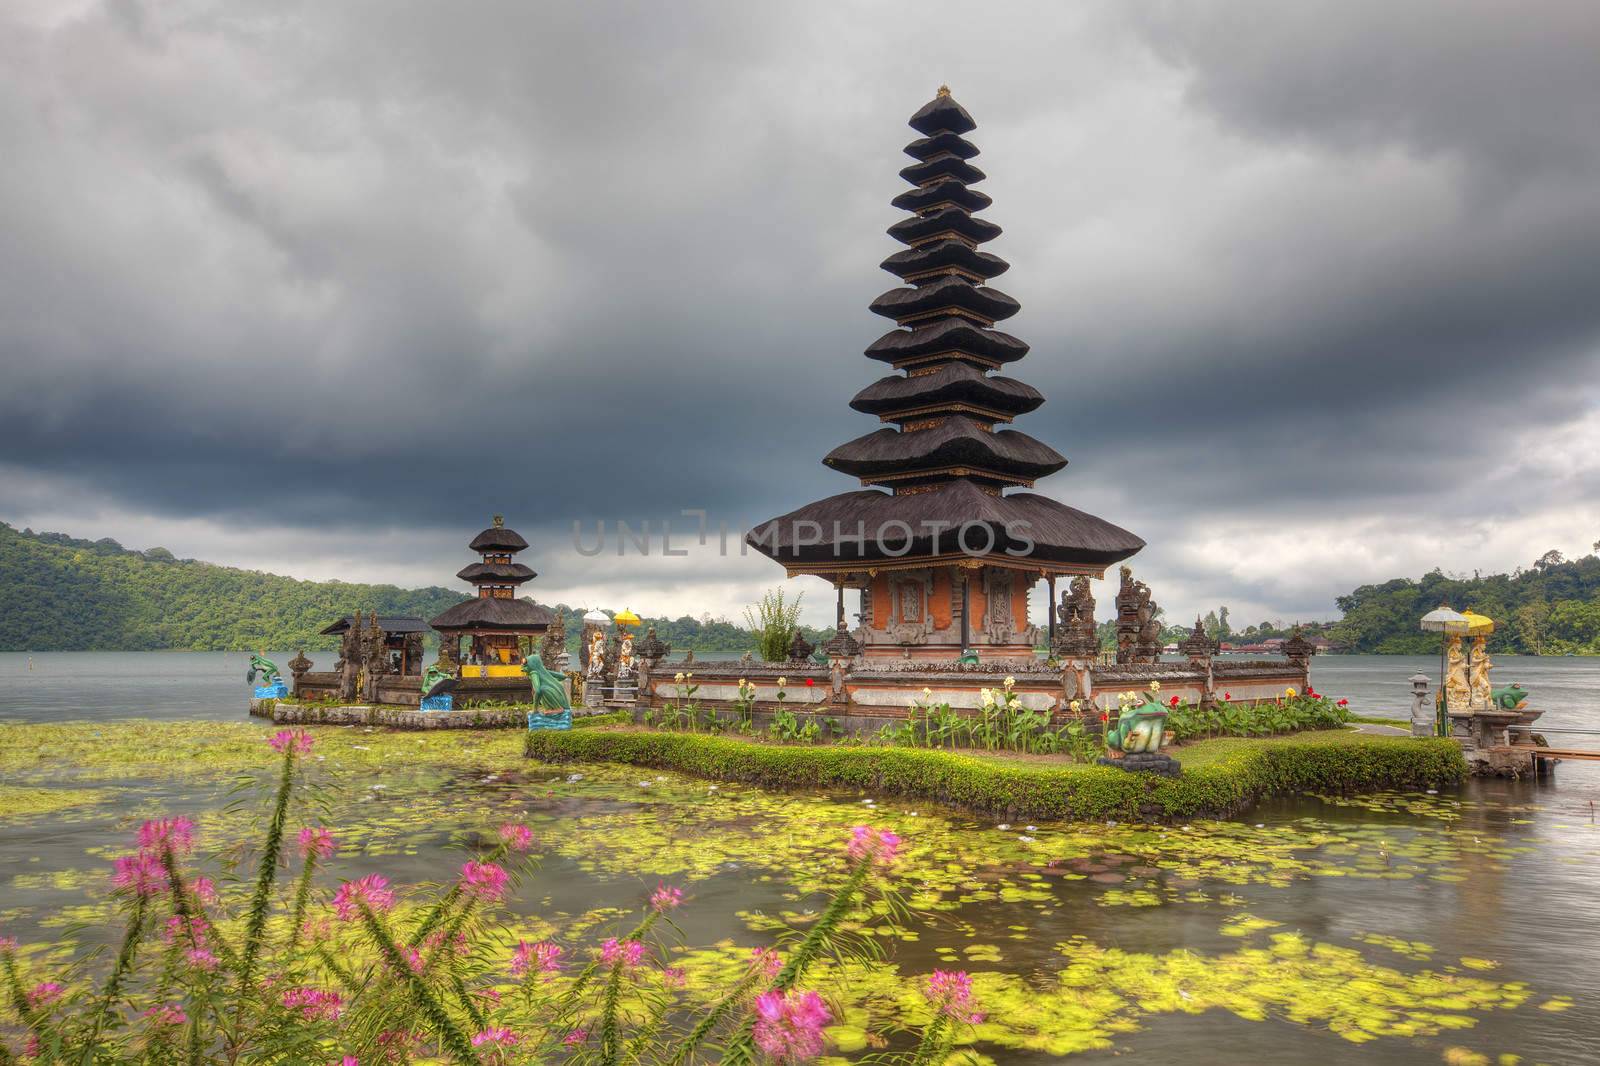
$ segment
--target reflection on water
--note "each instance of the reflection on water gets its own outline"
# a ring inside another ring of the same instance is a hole
[[[526,817],[542,841],[543,867],[517,906],[529,930],[603,920],[613,908],[634,908],[660,878],[689,886],[691,902],[681,913],[689,945],[768,943],[780,918],[800,919],[831,882],[840,841],[858,821],[893,827],[907,838],[901,886],[921,914],[908,939],[893,939],[890,968],[839,975],[842,999],[885,1018],[933,967],[969,969],[990,1013],[981,1049],[1002,1062],[1092,1061],[1132,1052],[1149,1061],[1442,1063],[1447,1053],[1554,1063],[1597,1061],[1585,1049],[1600,1046],[1600,908],[1593,871],[1600,863],[1593,768],[1562,765],[1554,783],[1481,782],[1447,795],[1284,798],[1232,822],[1166,827],[1090,824],[998,827],[929,808],[860,796],[785,795],[633,769],[529,765],[516,757],[514,735],[485,736],[467,757],[445,758],[413,736],[319,729],[320,771],[364,760],[343,782],[335,822],[346,846],[341,873],[380,871],[402,882],[438,877],[460,859],[458,846],[510,815]],[[188,812],[213,851],[249,834],[252,814],[224,809],[232,772],[185,764],[121,780],[46,751],[5,775],[4,786],[82,789],[80,805],[0,822],[0,927],[28,942],[58,938],[74,920],[94,939],[107,912],[105,873],[141,817]],[[176,718],[240,718],[247,656],[36,656],[36,675],[18,684],[17,656],[0,657],[0,717],[102,719],[84,729],[115,736],[113,719],[138,708]],[[1329,658],[1316,661],[1318,688],[1376,711],[1425,659]],[[1551,712],[1593,722],[1579,672],[1594,670],[1586,660],[1507,661],[1507,680],[1521,680]],[[204,728],[251,740],[260,730],[240,724]]]

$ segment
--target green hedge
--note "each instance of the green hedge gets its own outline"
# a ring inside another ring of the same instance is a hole
[[[928,749],[824,746],[781,746],[708,735],[593,729],[580,732],[533,732],[527,736],[525,754],[545,762],[607,762],[678,771],[710,779],[744,782],[777,789],[802,788],[868,792],[937,802],[1004,819],[1109,819],[1156,821],[1237,814],[1265,796],[1307,792],[1335,793],[1379,789],[1414,789],[1454,784],[1466,777],[1466,767],[1457,745],[1447,740],[1352,735],[1349,741],[1283,739],[1245,745],[1206,767],[1169,778],[1098,766],[1042,767],[1008,765],[981,758]]]

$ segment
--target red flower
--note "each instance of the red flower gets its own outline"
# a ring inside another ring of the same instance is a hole
[[[1232,697],[1231,698],[1231,692],[1224,691],[1224,699],[1230,701],[1231,701]]]
[[[1179,704],[1179,698],[1177,695],[1173,695],[1169,701],[1169,705],[1175,709]]]
[[[1108,712],[1102,711],[1100,718],[1101,722],[1106,722],[1109,720],[1109,716]]]
[[[808,687],[815,685],[815,680],[809,677],[804,681]]]
[[[1342,707],[1347,707],[1349,703],[1348,699],[1343,698],[1337,701],[1337,706]]]

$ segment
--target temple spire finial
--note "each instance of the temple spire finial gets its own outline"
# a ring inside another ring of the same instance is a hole
[[[951,97],[951,90],[947,84],[942,84],[938,87],[936,95],[939,97]]]
[[[504,528],[504,520],[503,515],[496,514],[492,516],[492,527],[497,529]]]

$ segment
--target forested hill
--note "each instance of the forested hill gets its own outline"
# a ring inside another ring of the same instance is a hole
[[[335,647],[335,639],[317,634],[334,619],[358,609],[431,618],[465,597],[464,591],[435,587],[412,590],[393,586],[311,581],[176,558],[164,548],[130,551],[111,539],[87,541],[60,534],[20,531],[0,522],[0,650],[23,651],[74,650],[130,651],[167,649],[252,651]]]
[[[17,530],[0,521],[0,651],[90,650],[111,651],[176,650],[283,651],[335,648],[338,640],[318,633],[332,621],[356,610],[433,618],[468,593],[444,588],[404,589],[393,586],[309,581],[176,558],[164,548],[131,551],[110,538],[92,542],[60,534]],[[751,631],[726,620],[687,617],[644,619],[678,652],[736,656],[754,647]],[[565,619],[568,649],[576,653],[586,608],[555,604]],[[833,631],[805,630],[813,644],[826,640]]]
[[[1492,651],[1538,654],[1600,654],[1600,557],[1592,554],[1571,561],[1552,550],[1526,570],[1472,578],[1450,577],[1437,570],[1418,580],[1400,579],[1361,587],[1335,600],[1344,617],[1332,626],[1328,635],[1347,651],[1385,653],[1437,653],[1439,637],[1419,631],[1420,616],[1445,602],[1457,610],[1471,609],[1495,619],[1497,627],[1489,645]]]

